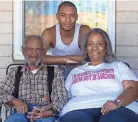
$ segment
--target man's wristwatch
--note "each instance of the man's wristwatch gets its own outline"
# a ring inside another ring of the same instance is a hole
[[[115,100],[115,101],[118,107],[119,108],[123,107],[122,104],[121,100],[119,99]]]
[[[52,117],[58,117],[59,114],[57,110],[53,109],[52,110],[53,112]]]

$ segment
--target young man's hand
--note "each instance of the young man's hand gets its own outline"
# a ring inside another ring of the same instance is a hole
[[[75,64],[79,63],[79,62],[69,59],[67,59],[66,62],[68,64]]]

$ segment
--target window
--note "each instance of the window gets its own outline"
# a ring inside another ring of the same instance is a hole
[[[45,1],[14,1],[14,49],[13,58],[16,60],[23,60],[22,52],[21,47],[25,36],[32,34],[36,34],[41,35],[42,32],[45,28],[50,27],[57,23],[56,16],[55,16],[57,11],[58,5],[64,0],[59,0],[57,1],[53,0],[49,0]],[[115,52],[115,0],[87,0],[83,1],[73,0],[69,0],[71,1],[75,4],[78,10],[78,13],[79,17],[77,22],[81,24],[85,24],[90,26],[91,28],[98,27],[102,28],[103,29],[108,32],[112,42],[113,51]]]

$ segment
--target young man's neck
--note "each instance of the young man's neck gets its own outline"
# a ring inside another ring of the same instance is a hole
[[[64,37],[67,37],[74,36],[75,28],[71,29],[72,30],[67,31],[61,28],[60,29],[60,35]]]

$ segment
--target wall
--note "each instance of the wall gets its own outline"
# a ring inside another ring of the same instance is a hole
[[[12,5],[12,1],[0,1],[0,79],[4,77],[5,75],[5,70],[8,64],[12,63],[12,36],[13,30],[12,32],[13,27],[12,29],[13,26],[12,23],[13,19],[12,14],[13,9]]]
[[[116,54],[118,58],[119,59],[125,61],[129,63],[131,67],[137,75],[138,77],[138,1],[130,0],[119,0],[121,1],[117,1],[116,6]]]
[[[128,62],[131,66],[134,71],[137,75],[138,77],[138,1],[130,0],[118,0],[116,3],[116,54],[118,58],[119,59]],[[12,1],[0,1],[0,78],[1,80],[4,76],[5,78],[5,70],[8,64],[12,63],[12,50],[13,36],[12,38],[13,30],[13,26],[12,24],[13,20],[13,16],[12,14],[13,10]]]

